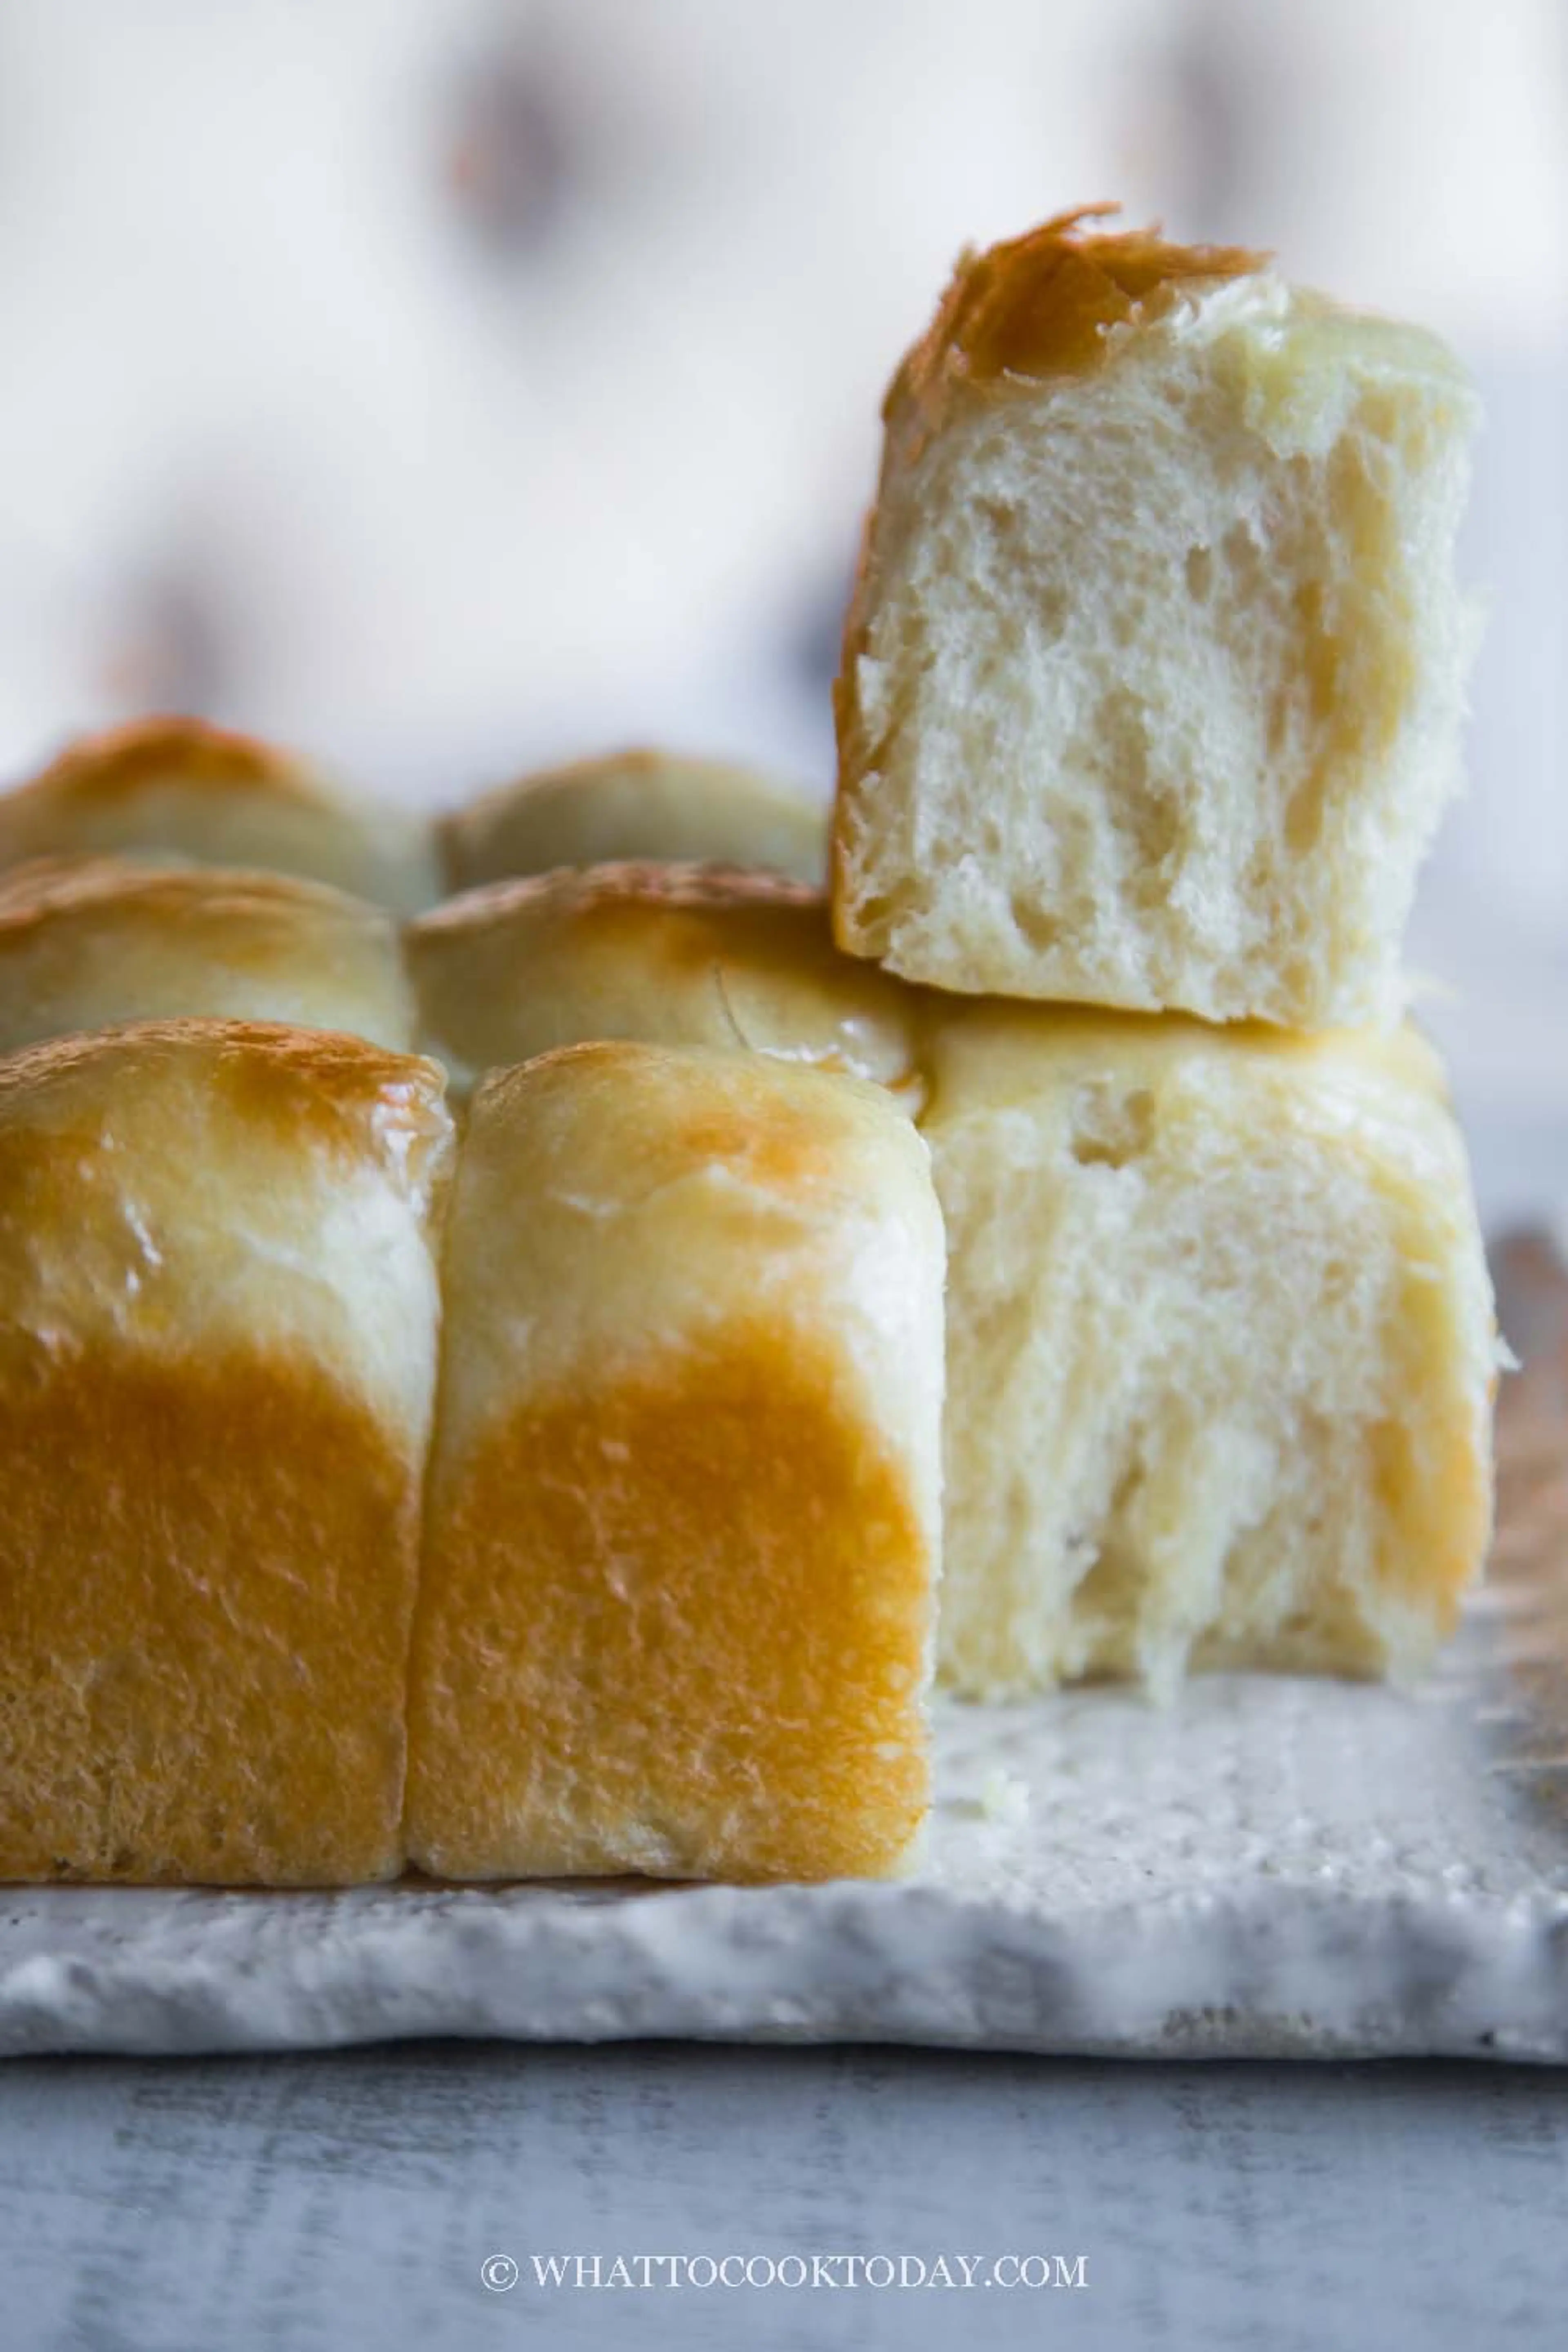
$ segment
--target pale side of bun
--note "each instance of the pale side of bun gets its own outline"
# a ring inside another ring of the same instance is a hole
[[[951,1250],[942,1674],[970,1696],[1005,1696],[1082,1675],[1135,1675],[1165,1693],[1189,1664],[1411,1676],[1430,1659],[1484,1559],[1491,1520],[1490,1404],[1499,1358],[1490,1289],[1464,1151],[1431,1050],[1409,1031],[1286,1037],[1267,1030],[1037,1008],[970,1004],[936,1016],[925,1121]]]
[[[283,875],[203,866],[166,867],[107,856],[37,860],[0,875],[0,1055],[50,1037],[125,1023],[203,1015],[349,1032],[394,1051],[412,1050],[415,1024],[397,924],[387,912],[331,887]]]
[[[626,1038],[679,1045],[749,1048],[884,1084],[912,1108],[918,1099],[913,1013],[915,991],[835,948],[822,892],[774,876],[689,866],[617,865],[553,873],[465,893],[409,928],[405,947],[416,1000],[421,1048],[447,1066],[455,1087],[467,1087],[478,1076],[563,1044]]]
[[[417,1567],[421,1490],[437,1368],[439,1303],[431,1232],[452,1136],[435,1067],[351,1039],[276,1026],[191,1021],[135,1025],[40,1045],[0,1061],[0,1874],[289,1885],[375,1880],[401,1868],[406,1656]]]
[[[930,1668],[939,1543],[942,1234],[925,1149],[912,1127],[873,1087],[749,1055],[608,1043],[561,1051],[487,1080],[473,1100],[447,1234],[446,1340],[411,1690],[409,1856],[432,1873],[465,1877],[619,1872],[758,1880],[882,1874],[901,1866],[929,1803],[924,1694]]]
[[[585,760],[523,777],[447,815],[439,827],[448,887],[454,890],[557,867],[627,861],[706,862],[777,871],[816,885],[825,882],[827,860],[827,814],[816,801],[786,782],[728,762],[640,749]]]
[[[963,261],[931,327],[889,390],[879,494],[868,520],[835,697],[839,757],[832,890],[839,944],[941,989],[1312,1026],[1388,1019],[1400,1008],[1400,950],[1418,865],[1460,776],[1459,729],[1477,618],[1456,584],[1455,549],[1478,404],[1468,378],[1436,338],[1289,289],[1256,255],[1099,233],[1079,215]]]
[[[75,740],[42,774],[0,798],[0,868],[40,856],[105,853],[282,872],[330,884],[402,914],[434,904],[443,892],[430,823],[407,812],[358,803],[345,796],[305,762],[258,740],[183,717],[151,718]]]

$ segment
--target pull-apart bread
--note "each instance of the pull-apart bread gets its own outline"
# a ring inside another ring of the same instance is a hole
[[[1420,858],[1453,789],[1472,620],[1453,573],[1474,395],[1434,339],[1288,288],[1258,255],[1106,231],[1089,212],[969,257],[896,379],[836,698],[839,770],[827,898],[822,814],[787,788],[722,764],[636,752],[532,776],[431,823],[355,806],[289,756],[190,720],[154,720],[82,742],[0,803],[0,1876],[289,1885],[622,1873],[747,1881],[892,1874],[908,1865],[930,1801],[929,1681],[984,1699],[1103,1675],[1168,1689],[1189,1665],[1413,1675],[1449,1629],[1489,1536],[1494,1312],[1465,1155],[1432,1049],[1400,1023],[1402,935]]]
[[[701,861],[777,871],[818,885],[826,878],[828,822],[821,805],[787,783],[726,762],[639,750],[594,758],[523,777],[447,815],[439,826],[447,885],[452,890],[557,867],[627,860]]]
[[[754,1048],[788,1060],[878,1081],[913,1106],[918,1093],[911,1010],[916,993],[875,967],[845,956],[833,946],[820,890],[772,875],[687,865],[624,864],[552,873],[464,893],[409,928],[405,942],[422,1049],[446,1064],[456,1087],[466,1087],[487,1069],[513,1064],[561,1045],[622,1038],[683,1045]]]
[[[0,1877],[342,1884],[394,1875],[410,1860],[454,1876],[615,1870],[756,1879],[881,1874],[902,1865],[925,1811],[940,1510],[943,1242],[924,1143],[879,1087],[754,1058],[612,1045],[544,1057],[480,1089],[458,1167],[438,1068],[353,1038],[268,1024],[193,1019],[82,1033],[0,1056]],[[437,1232],[450,1193],[443,1286]]]
[[[836,695],[839,762],[832,890],[839,944],[942,990],[1310,1025],[1384,1020],[1398,1011],[1400,946],[1419,861],[1459,777],[1458,723],[1476,625],[1456,585],[1454,552],[1477,404],[1466,375],[1435,337],[1288,288],[1258,255],[1104,231],[1081,213],[963,260],[929,331],[903,362],[888,394],[879,493],[868,524]]]
[[[151,719],[74,741],[41,775],[0,798],[0,868],[41,856],[116,853],[159,861],[272,870],[327,883],[404,914],[432,904],[443,894],[429,821],[392,808],[368,806],[345,797],[305,762],[255,739],[177,717]]]
[[[969,1695],[1009,1694],[1085,1675],[1133,1675],[1164,1688],[1188,1663],[1408,1674],[1433,1650],[1484,1554],[1489,1517],[1489,1401],[1498,1354],[1485,1261],[1463,1150],[1433,1050],[1409,1030],[1303,1035],[1186,1020],[963,1002],[887,982],[859,1069],[892,1082],[928,1140],[948,1234],[945,1549],[940,1654],[944,1678]],[[476,896],[431,919],[413,959],[426,1022],[442,993],[487,1007],[486,1055],[521,1057],[537,1045],[612,1033],[807,1058],[866,1012],[852,960],[832,954],[825,906],[791,902],[788,938],[762,927],[752,886],[703,877],[695,943],[682,888],[647,868],[552,879],[510,900]],[[718,1024],[710,973],[750,1018]]]
[[[330,887],[279,874],[196,866],[160,866],[118,856],[40,859],[0,875],[0,1054],[47,1038],[130,1022],[206,1014],[350,1032],[396,1052],[412,1048],[414,1025],[398,925],[389,913]]]
[[[939,1549],[942,1235],[924,1143],[878,1088],[755,1056],[616,1043],[561,1050],[486,1080],[470,1108],[445,1248],[446,1338],[411,1685],[408,1852],[428,1872],[461,1877],[628,1872],[752,1880],[889,1873],[906,1858],[929,1800],[923,1696],[931,1660]]]
[[[1409,1676],[1430,1658],[1484,1558],[1490,1521],[1490,1405],[1498,1356],[1489,1284],[1462,1142],[1447,1106],[1436,1055],[1410,1030],[1296,1036],[1181,1020],[975,1003],[935,1014],[924,1118],[951,1249],[942,1664],[948,1681],[970,1696],[1008,1695],[1079,1675],[1132,1675],[1166,1690],[1190,1664]]]
[[[402,1868],[406,1654],[416,1580],[422,1484],[437,1368],[438,1301],[431,1225],[450,1154],[450,1126],[434,1066],[347,1038],[263,1024],[195,1021],[138,1025],[41,1045],[0,1061],[0,1876],[305,1885],[374,1880]]]

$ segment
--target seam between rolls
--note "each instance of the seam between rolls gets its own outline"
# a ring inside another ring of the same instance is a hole
[[[420,1633],[431,1525],[433,1472],[447,1383],[447,1260],[455,1218],[455,1203],[468,1134],[467,1106],[452,1101],[444,1064],[442,1102],[453,1123],[452,1163],[434,1212],[431,1241],[437,1295],[436,1368],[419,1483],[414,1586],[403,1667],[404,1757],[398,1803],[399,1877],[405,1877],[412,1866],[409,1852],[409,1804],[414,1724],[412,1706],[416,1662]]]

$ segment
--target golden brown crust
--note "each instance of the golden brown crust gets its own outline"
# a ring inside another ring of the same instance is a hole
[[[605,1112],[605,1155],[626,1200],[646,1199],[706,1163],[721,1162],[742,1182],[793,1197],[834,1181],[844,1139],[826,1118],[826,1105],[779,1089],[776,1069],[762,1056],[729,1059],[706,1087],[694,1087],[685,1076],[687,1063],[710,1060],[640,1042],[590,1040],[563,1045],[488,1076],[475,1097],[474,1117],[510,1118],[553,1097],[573,1113],[583,1145],[596,1148],[601,1139],[581,1134],[581,1103],[597,1093]],[[633,1088],[642,1089],[647,1110],[635,1165],[626,1166],[616,1129],[614,1097],[626,1098]],[[585,1185],[592,1172],[585,1160],[581,1165]]]
[[[824,893],[818,886],[775,872],[714,863],[626,859],[602,862],[590,866],[514,877],[474,887],[454,895],[418,920],[418,929],[428,933],[486,926],[547,901],[573,913],[633,901],[642,906],[702,909],[740,906],[821,906]]]
[[[361,1151],[376,1110],[388,1102],[439,1108],[445,1076],[428,1060],[383,1049],[355,1036],[278,1024],[193,1018],[128,1024],[115,1029],[48,1040],[0,1059],[0,1143],[8,1126],[33,1115],[28,1097],[79,1085],[100,1098],[110,1087],[139,1092],[164,1069],[247,1121],[256,1121],[269,1141]]]
[[[157,718],[78,740],[37,777],[0,797],[0,867],[41,856],[110,853],[166,865],[191,863],[297,874],[354,891],[371,902],[411,912],[439,896],[429,823],[400,810],[366,808],[334,790],[309,763],[269,744],[185,718]]]
[[[331,1883],[386,1875],[398,1868],[406,1639],[414,1597],[421,1486],[434,1380],[437,1304],[428,1232],[451,1135],[433,1066],[343,1036],[267,1024],[194,1020],[130,1026],[49,1042],[0,1060],[0,1875],[205,1879],[243,1884]]]
[[[282,875],[188,866],[166,867],[108,856],[34,860],[0,877],[0,1052],[12,1052],[38,1039],[134,1021],[197,1016],[272,1021],[362,1034],[392,1050],[406,1051],[414,1042],[412,1009],[397,927],[389,913],[328,886]]]
[[[0,926],[19,930],[46,917],[114,901],[144,908],[176,926],[188,910],[202,916],[217,908],[276,909],[281,914],[339,913],[385,919],[381,910],[331,884],[265,869],[163,865],[114,853],[43,855],[0,872]]]
[[[635,1038],[671,1045],[752,1050],[870,1079],[899,1091],[911,1108],[919,1092],[914,1038],[916,991],[834,949],[822,891],[780,877],[715,866],[626,863],[543,875],[468,892],[410,928],[405,945],[424,1040],[457,1077],[524,1060],[552,1047],[595,1038]]]
[[[930,1587],[923,1538],[900,1471],[879,1455],[836,1388],[834,1365],[800,1346],[785,1352],[776,1328],[732,1327],[649,1368],[502,1417],[471,1457],[448,1464],[431,1512],[436,1542],[411,1709],[410,1847],[416,1860],[444,1875],[598,1873],[649,1866],[667,1874],[758,1881],[886,1872],[903,1854],[930,1800],[918,1661]],[[716,1134],[689,1144],[724,1152],[735,1139]]]
[[[926,1797],[923,1718],[939,1536],[942,1233],[924,1146],[876,1088],[750,1055],[615,1043],[569,1046],[489,1078],[475,1097],[447,1236],[445,1342],[411,1694],[410,1857],[438,1873],[482,1876],[628,1870],[675,1876],[811,1877],[890,1868],[902,1855]]]
[[[923,409],[951,372],[977,386],[1008,376],[1034,379],[1084,372],[1103,363],[1108,328],[1152,319],[1194,284],[1219,282],[1260,271],[1270,258],[1263,252],[1227,247],[1188,247],[1164,240],[1157,230],[1104,232],[1089,226],[1120,207],[1101,203],[1058,215],[1020,236],[962,257],[929,330],[905,357],[886,396],[885,418],[911,403]]]
[[[417,1527],[417,1467],[373,1415],[309,1363],[203,1349],[157,1360],[103,1343],[90,1356],[52,1355],[42,1342],[19,1364],[7,1348],[0,1433],[0,1877],[331,1885],[388,1877],[400,1869],[405,1660]]]
[[[265,792],[294,803],[329,807],[331,803],[297,758],[255,737],[183,715],[160,713],[76,739],[24,790],[87,805],[119,801],[173,773],[190,783],[217,790],[238,786]]]

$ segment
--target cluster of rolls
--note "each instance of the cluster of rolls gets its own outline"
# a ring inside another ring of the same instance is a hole
[[[1454,779],[1468,620],[1452,573],[1472,395],[1438,345],[1287,289],[1256,257],[1100,233],[1079,217],[967,261],[898,379],[837,697],[841,770],[830,850],[819,812],[783,786],[719,765],[637,753],[536,777],[426,824],[355,805],[282,753],[182,720],[82,742],[0,809],[0,1875],[282,1885],[616,1873],[764,1880],[904,1867],[930,1803],[929,1684],[988,1700],[1111,1674],[1168,1690],[1190,1664],[1411,1675],[1448,1629],[1488,1541],[1496,1328],[1464,1155],[1432,1049],[1402,1022],[1398,956],[1417,863]]]

